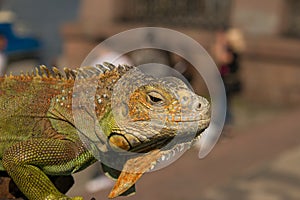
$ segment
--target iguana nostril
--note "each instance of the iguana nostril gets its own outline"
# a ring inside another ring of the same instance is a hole
[[[197,109],[200,110],[202,106],[201,103],[198,103],[197,105]]]

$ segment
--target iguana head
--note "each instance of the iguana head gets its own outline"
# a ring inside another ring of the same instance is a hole
[[[97,80],[91,79],[93,84],[97,83],[93,101],[97,120],[95,120],[88,108],[84,108],[88,114],[86,118],[84,115],[79,114],[79,121],[86,130],[85,137],[90,141],[95,144],[96,153],[101,152],[99,158],[106,166],[104,171],[119,179],[109,197],[114,197],[119,195],[131,188],[144,172],[148,171],[159,158],[183,144],[191,144],[193,140],[199,136],[201,132],[208,127],[210,120],[210,106],[208,101],[204,98],[194,93],[184,82],[177,78],[171,77],[160,79],[145,74],[137,68],[126,66],[120,66],[116,67],[110,64],[105,64],[89,71],[100,71],[100,73],[96,76]],[[88,84],[85,78],[81,85],[75,87],[79,88],[86,94],[90,93],[89,82]],[[100,125],[99,127],[88,125],[85,121],[93,121]],[[133,153],[133,156],[123,158],[114,156],[124,155],[124,153]],[[92,98],[88,95],[83,102],[87,101]],[[121,152],[121,154],[114,154],[114,152]],[[86,74],[87,68],[82,71]],[[82,107],[80,101],[78,106]],[[123,171],[120,175],[118,171]]]
[[[139,69],[134,68],[122,76],[114,86],[111,102],[112,121],[114,121],[108,135],[108,142],[110,147],[117,150],[123,150],[133,152],[145,153],[155,149],[169,149],[180,143],[191,142],[193,138],[197,137],[202,131],[208,127],[210,119],[210,109],[209,102],[204,98],[191,91],[186,84],[179,79],[174,77],[168,77],[160,79],[143,74]]]
[[[208,101],[204,98],[194,93],[184,82],[177,78],[173,77],[156,78],[146,74],[136,67],[124,66],[116,66],[109,64],[104,65],[100,65],[95,68],[86,67],[77,71],[78,82],[75,82],[73,97],[73,112],[79,107],[80,112],[75,117],[75,122],[78,129],[85,130],[85,135],[91,142],[100,139],[105,148],[98,146],[101,151],[111,150],[144,153],[156,149],[161,149],[168,144],[172,144],[167,148],[171,148],[176,144],[169,141],[176,139],[176,143],[183,143],[187,142],[198,136],[202,131],[208,127],[210,120],[210,106]],[[93,128],[98,124],[98,128]]]

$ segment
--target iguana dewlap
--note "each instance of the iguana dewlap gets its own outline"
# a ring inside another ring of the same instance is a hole
[[[38,72],[16,76],[6,76],[0,78],[0,170],[7,172],[28,199],[83,199],[80,197],[70,198],[58,191],[46,175],[69,175],[84,169],[99,159],[103,161],[101,157],[96,159],[94,154],[87,146],[86,141],[93,143],[95,134],[102,145],[95,144],[96,151],[105,157],[106,153],[120,150],[128,152],[147,153],[145,157],[141,155],[124,162],[124,169],[130,168],[132,163],[136,164],[132,167],[139,169],[141,173],[133,173],[121,172],[118,182],[109,197],[114,197],[120,195],[131,187],[144,172],[148,171],[152,164],[164,153],[177,145],[171,141],[176,137],[180,143],[190,142],[202,132],[208,125],[210,120],[209,105],[206,99],[191,92],[183,82],[175,78],[169,78],[165,80],[159,80],[146,75],[141,75],[133,82],[129,82],[127,88],[114,94],[114,88],[120,79],[132,71],[139,72],[137,68],[129,66],[114,66],[110,64],[106,64],[95,67],[86,67],[76,70],[65,69],[65,75],[61,74],[56,68],[49,70],[45,66],[40,67]],[[83,105],[75,106],[71,103],[75,98],[79,98],[80,94],[74,92],[74,85],[77,79],[82,87],[80,91],[87,91],[91,82],[96,83],[95,94],[93,100],[95,107],[96,118],[91,117],[92,122],[99,125],[104,132],[91,131],[91,127],[79,127],[74,120],[74,111],[89,115]],[[113,112],[112,96],[116,99],[117,111]],[[118,112],[125,120],[117,121]],[[145,82],[139,86],[139,78]],[[164,149],[162,148],[169,143],[170,148]],[[82,140],[82,134],[87,140]],[[121,95],[127,95],[126,99]],[[135,90],[133,86],[138,86]],[[195,132],[195,122],[197,127]]]

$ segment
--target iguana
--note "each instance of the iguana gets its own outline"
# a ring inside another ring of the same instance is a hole
[[[28,199],[83,199],[79,197],[70,198],[58,191],[48,177],[50,175],[69,175],[84,169],[96,161],[95,151],[99,153],[100,162],[105,156],[109,161],[110,152],[129,152],[138,153],[137,156],[130,157],[126,160],[118,159],[112,162],[122,162],[123,168],[118,171],[107,165],[103,165],[105,171],[116,178],[119,178],[109,197],[112,198],[122,194],[131,188],[144,172],[148,171],[162,156],[175,149],[179,143],[190,143],[195,138],[208,126],[210,119],[209,103],[206,99],[193,93],[183,82],[176,78],[168,78],[164,80],[156,79],[148,75],[143,75],[137,67],[123,65],[115,66],[108,63],[94,67],[84,67],[76,70],[64,69],[64,75],[56,68],[49,69],[43,65],[30,74],[22,73],[18,76],[8,75],[0,78],[0,171],[6,171],[20,189]],[[104,131],[99,133],[94,128],[77,126],[73,116],[76,111],[79,116],[90,115],[84,104],[81,93],[88,92],[90,87],[95,89],[95,94],[92,99],[93,106],[96,116],[89,119],[83,117],[82,120],[88,120],[100,127]],[[135,80],[129,80],[123,90],[114,92],[114,87],[119,83],[124,84],[121,79],[132,72]],[[117,112],[113,113],[112,98],[116,99]],[[121,123],[117,122],[116,115],[120,115],[126,118]],[[74,107],[74,101],[76,97],[80,103]],[[193,133],[192,123],[196,124],[196,132]],[[178,136],[178,141],[172,143],[172,139]],[[134,90],[127,94],[130,88]],[[170,146],[164,149],[165,144]]]

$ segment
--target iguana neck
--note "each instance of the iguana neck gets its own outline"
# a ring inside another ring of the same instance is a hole
[[[99,120],[100,127],[101,127],[103,132],[107,137],[111,135],[110,134],[114,131],[112,130],[118,129],[118,127],[115,120],[112,112],[110,108],[109,108],[107,112],[104,114],[103,118]]]

